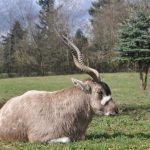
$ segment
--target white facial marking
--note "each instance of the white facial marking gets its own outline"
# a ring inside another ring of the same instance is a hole
[[[103,96],[103,99],[101,100],[101,104],[104,105],[109,101],[111,100],[111,95],[107,96]]]
[[[63,138],[54,139],[49,141],[48,143],[69,143],[71,141],[69,137],[61,137]]]
[[[108,112],[103,115],[108,116],[110,115],[110,112]]]

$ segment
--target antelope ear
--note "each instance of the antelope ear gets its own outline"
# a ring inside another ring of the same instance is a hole
[[[74,85],[80,87],[80,89],[86,92],[90,92],[91,91],[91,87],[87,84],[82,81],[72,78],[71,79]]]

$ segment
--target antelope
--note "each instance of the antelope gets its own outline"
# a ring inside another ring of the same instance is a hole
[[[62,36],[64,43],[70,48],[72,52],[73,60],[77,68],[90,75],[93,79],[88,79],[84,81],[72,78],[74,86],[61,90],[52,92],[46,91],[37,91],[35,90],[29,91],[20,96],[15,97],[7,101],[4,105],[0,110],[0,140],[17,141],[41,142],[46,143],[56,143],[60,142],[63,143],[67,143],[73,141],[85,140],[85,134],[86,130],[94,115],[102,116],[103,115],[115,115],[119,112],[117,106],[113,100],[111,95],[111,91],[108,85],[101,81],[98,71],[85,65],[83,61],[83,57],[80,51],[77,47],[68,37]]]

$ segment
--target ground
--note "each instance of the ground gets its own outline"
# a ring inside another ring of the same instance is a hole
[[[12,142],[0,141],[0,150],[50,150],[48,149],[64,150],[100,150],[150,150],[150,78],[148,82],[148,87],[146,91],[140,90],[139,78],[138,74],[134,73],[115,73],[113,74],[102,74],[101,77],[104,81],[108,83],[112,91],[112,95],[114,100],[118,105],[120,110],[119,116],[113,117],[95,117],[91,123],[86,133],[86,138],[84,141],[69,143],[71,144],[46,144],[34,143]],[[3,102],[7,101],[8,99],[17,95],[20,95],[29,90],[45,90],[52,91],[69,87],[73,85],[71,82],[71,77],[79,79],[85,79],[89,77],[85,75],[66,75],[64,76],[36,77],[24,78],[0,79],[0,101]]]

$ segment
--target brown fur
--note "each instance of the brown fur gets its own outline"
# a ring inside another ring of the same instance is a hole
[[[89,95],[85,95],[79,88],[75,87],[73,88],[54,93],[35,91],[30,91],[22,95],[23,96],[16,97],[7,102],[4,106],[0,111],[0,139],[7,140],[13,140],[28,141],[33,142],[38,141],[45,142],[49,140],[57,138],[66,136],[71,138],[71,140],[76,140],[80,139],[85,132],[87,126],[91,120],[92,114],[90,107]],[[81,97],[85,97],[82,100]]]
[[[37,142],[47,142],[53,139],[64,137],[69,137],[72,141],[81,140],[84,136],[86,130],[92,118],[94,113],[99,110],[101,106],[100,104],[100,100],[97,96],[93,95],[92,91],[88,93],[85,92],[78,87],[74,87],[60,91],[53,92],[39,91],[29,91],[22,95],[11,99],[4,105],[0,111],[0,140],[11,140]],[[90,85],[93,91],[97,85],[91,81],[84,81]]]

